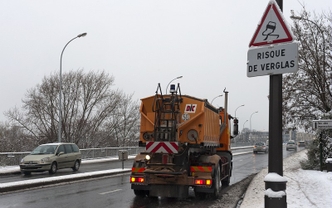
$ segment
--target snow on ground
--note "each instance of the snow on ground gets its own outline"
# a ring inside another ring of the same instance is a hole
[[[290,157],[286,158],[283,162],[284,171],[283,169],[284,178],[287,180],[286,187],[286,193],[287,207],[290,208],[332,208],[332,172],[307,170],[300,169],[300,161],[306,159],[306,151],[301,151]],[[240,207],[241,208],[264,208],[264,200],[265,186],[264,179],[268,173],[266,168],[256,175],[249,186],[246,192],[245,197]]]
[[[48,178],[34,179],[26,180],[22,181],[10,182],[4,183],[0,183],[0,189],[5,188],[19,186],[34,184],[38,183],[55,182],[60,182],[64,180],[69,179],[79,178],[88,177],[94,175],[94,176],[98,175],[102,175],[116,173],[122,173],[128,171],[132,169],[123,169],[117,168],[119,169],[113,169],[101,171],[90,172],[73,174],[69,175],[53,177]]]

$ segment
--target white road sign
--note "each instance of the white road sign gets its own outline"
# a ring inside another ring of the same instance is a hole
[[[332,129],[332,120],[313,120],[313,125],[314,129],[318,128],[319,129]]]
[[[248,54],[247,56],[248,60],[247,65],[247,76],[252,77],[266,75],[270,75],[287,73],[296,72],[298,69],[298,43],[293,41],[292,43],[273,45],[261,47],[252,47],[248,50]]]

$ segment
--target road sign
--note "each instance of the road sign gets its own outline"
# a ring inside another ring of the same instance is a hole
[[[332,129],[332,120],[313,120],[313,128],[315,129],[319,128],[317,129]]]
[[[247,56],[248,60],[247,65],[247,76],[252,77],[266,75],[270,75],[287,73],[296,72],[298,69],[298,43],[292,41],[292,43],[273,45],[269,47],[253,47],[248,50],[248,54]]]
[[[268,45],[272,44],[288,42],[292,42],[294,38],[292,33],[288,26],[286,24],[283,16],[281,11],[280,11],[279,7],[274,0],[270,0],[268,5],[259,24],[249,45],[249,47],[256,46]]]

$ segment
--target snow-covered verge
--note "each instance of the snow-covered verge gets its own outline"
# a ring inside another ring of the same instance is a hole
[[[324,172],[300,169],[300,161],[306,159],[306,151],[304,150],[290,157],[286,158],[283,162],[283,176],[287,179],[286,190],[287,208],[311,208],[315,207],[320,208],[332,208],[332,172]],[[250,184],[247,190],[243,201],[240,208],[264,208],[264,199],[265,187],[264,178],[268,173],[266,168],[256,175]]]

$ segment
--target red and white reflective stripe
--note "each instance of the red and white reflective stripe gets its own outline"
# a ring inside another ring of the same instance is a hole
[[[147,142],[146,146],[146,150],[147,152],[158,153],[178,153],[178,142]]]
[[[145,170],[145,168],[144,167],[140,168],[137,168],[133,167],[132,170],[132,172],[136,173],[139,172],[144,172]]]

